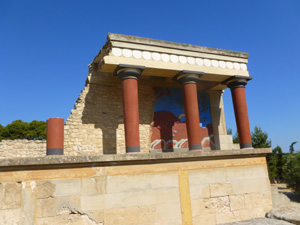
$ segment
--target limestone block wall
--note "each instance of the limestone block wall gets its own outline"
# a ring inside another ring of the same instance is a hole
[[[2,140],[0,143],[0,159],[3,158],[13,158],[18,157],[16,158],[23,157],[41,157],[46,155],[46,141],[42,141],[38,140],[35,141],[31,140]]]
[[[123,164],[118,162],[118,157],[114,157],[114,162],[110,164],[108,156],[102,156],[103,165],[99,162],[87,161],[88,166],[80,167],[77,161],[82,162],[81,158],[72,158],[72,166],[60,165],[49,167],[41,164],[54,164],[55,158],[42,159],[34,171],[23,165],[24,170],[0,171],[0,221],[7,225],[14,224],[68,224],[115,225],[138,224],[142,225],[157,224],[201,224],[212,225],[244,220],[256,217],[263,217],[272,207],[272,202],[265,157],[249,157],[233,159],[205,160],[206,161],[192,159],[187,161],[178,159],[174,161],[168,161],[177,154],[168,152],[167,160],[161,161],[162,156],[158,156],[159,161],[150,158],[148,154],[121,156],[127,162]],[[138,159],[147,161],[152,160],[151,164],[133,162]],[[186,153],[185,158],[191,153]],[[129,161],[131,156],[134,161]]]
[[[65,155],[82,155],[105,154],[121,154],[125,153],[125,139],[123,113],[122,90],[121,83],[112,85],[102,84],[87,84],[81,93],[75,104],[75,106],[65,124],[65,141],[64,145],[65,151]],[[149,152],[150,146],[152,128],[151,123],[153,119],[154,93],[151,87],[147,86],[139,86],[139,104],[140,126],[140,138],[141,152]]]

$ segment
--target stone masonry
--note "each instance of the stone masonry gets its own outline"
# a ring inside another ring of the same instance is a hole
[[[36,158],[1,160],[0,185],[0,225],[27,225],[31,224],[42,225],[50,224],[67,225],[134,225],[195,224],[213,225],[261,217],[272,208],[272,202],[265,158],[259,156],[271,151],[264,149],[243,150],[239,158],[234,158],[239,154],[234,151],[172,153],[88,156],[52,156]],[[215,156],[215,160],[209,160],[210,156]]]
[[[2,140],[0,143],[0,159],[3,158],[27,157],[40,157],[45,156],[46,152],[46,141],[42,141],[36,140],[38,141],[28,140]]]
[[[125,153],[125,141],[123,116],[122,93],[122,88],[119,83],[111,85],[103,84],[91,84],[87,83],[76,102],[74,108],[71,113],[65,124],[65,155],[82,155],[105,154],[121,154]],[[151,86],[139,86],[139,96],[140,130],[141,152],[146,153],[150,151],[151,132],[153,117],[154,93]]]

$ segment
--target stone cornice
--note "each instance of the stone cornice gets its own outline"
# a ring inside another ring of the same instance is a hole
[[[248,58],[248,54],[246,53],[198,46],[165,41],[118,34],[109,34],[107,38],[108,40],[92,63],[92,65],[96,65],[98,72],[107,73],[113,73],[119,64],[128,64],[146,67],[141,76],[162,77],[171,78],[183,70],[188,70],[206,73],[201,77],[201,81],[221,82],[236,74],[239,74],[243,76],[249,76],[247,68]],[[217,88],[224,88],[223,86]]]
[[[109,33],[107,39],[111,42],[122,42],[138,44],[145,45],[161,47],[169,49],[175,49],[189,51],[205,53],[212,54],[228,56],[248,59],[248,53],[235,51],[221,49],[215,48],[206,47],[194,45],[181,43],[159,40],[148,38],[133,36],[118,34],[113,33]]]
[[[0,159],[0,171],[10,170],[39,169],[51,167],[51,168],[72,167],[111,165],[133,164],[137,164],[141,163],[146,164],[153,163],[170,162],[193,161],[197,161],[221,159],[243,158],[256,157],[261,157],[271,152],[271,148],[264,148],[260,149],[227,150],[194,151],[190,152],[153,153],[145,154],[140,153],[136,154],[99,155],[83,156],[52,156],[28,158],[20,158]]]

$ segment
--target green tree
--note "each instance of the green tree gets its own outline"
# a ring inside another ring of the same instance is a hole
[[[238,135],[237,130],[233,136],[233,143],[234,143],[238,144],[239,142],[239,140]]]
[[[294,145],[299,142],[292,142],[290,146],[290,150],[289,148],[291,154],[293,154],[295,150],[294,149]]]
[[[35,120],[30,123],[24,122],[21,120],[16,120],[4,127],[0,128],[0,138],[3,140],[27,139],[30,140],[41,140],[46,139],[46,122],[44,121],[37,121]]]
[[[28,131],[29,125],[28,123],[24,122],[21,120],[15,120],[17,121],[13,121],[10,125],[9,123],[6,127],[4,127],[2,134],[3,139],[8,140],[23,139],[27,139],[26,135]]]
[[[27,139],[32,140],[41,140],[46,139],[46,122],[44,121],[39,121],[33,120],[29,125],[29,129],[27,135]]]
[[[0,124],[0,142],[1,142],[3,138],[2,135],[4,127]]]
[[[271,147],[271,140],[268,140],[268,136],[267,132],[263,131],[262,131],[261,127],[258,127],[256,125],[253,132],[251,132],[252,146],[255,148],[267,148]]]
[[[269,176],[270,179],[272,183],[281,182],[283,179],[283,171],[284,159],[281,147],[277,145],[272,151],[273,152],[267,155],[267,160]]]
[[[298,152],[294,154],[288,154],[286,162],[284,166],[283,165],[283,170],[284,180],[287,184],[289,188],[292,188],[295,192],[300,193],[300,153]]]

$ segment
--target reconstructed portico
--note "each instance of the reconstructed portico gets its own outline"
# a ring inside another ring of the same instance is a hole
[[[187,149],[191,150],[212,149],[234,149],[238,148],[232,142],[231,136],[227,135],[222,97],[223,90],[227,88],[231,89],[240,144],[240,148],[251,148],[251,139],[245,92],[245,86],[250,78],[247,70],[248,54],[245,53],[197,46],[124,35],[116,34],[109,34],[107,42],[90,65],[90,71],[87,81],[88,85],[110,85],[122,90],[121,96],[123,104],[124,144],[125,152],[174,151]],[[118,135],[114,130],[110,134],[115,133],[115,149],[105,150],[105,143],[101,146],[104,152],[117,153],[123,139],[122,134]],[[113,127],[108,129],[119,130],[122,123],[121,121]],[[148,104],[151,109],[147,112],[140,104]],[[148,90],[139,98],[139,89]],[[153,98],[149,101],[142,98],[146,95]],[[145,115],[150,123],[145,124],[143,122]]]

